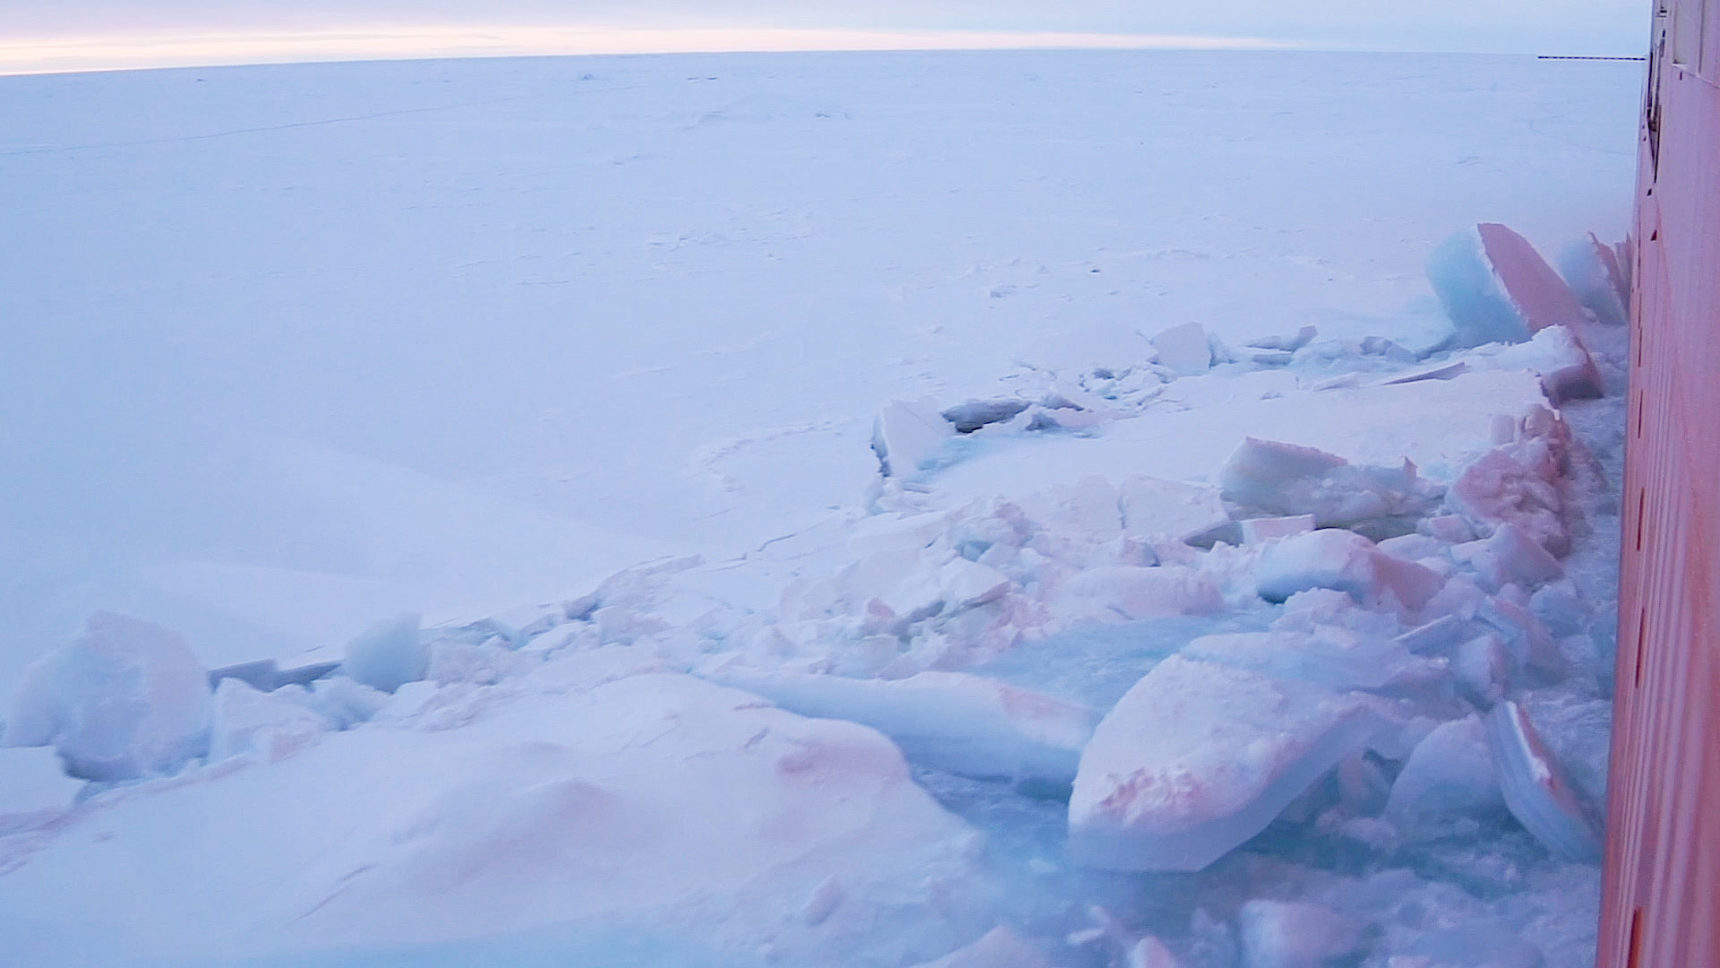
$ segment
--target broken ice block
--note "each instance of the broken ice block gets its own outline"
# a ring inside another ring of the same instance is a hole
[[[1150,339],[1158,357],[1158,362],[1182,375],[1196,375],[1208,371],[1213,363],[1212,347],[1206,332],[1199,323],[1192,322],[1162,330]]]
[[[1319,527],[1348,527],[1366,522],[1419,518],[1437,501],[1438,487],[1420,478],[1414,465],[1407,460],[1396,466],[1359,466],[1316,448],[1248,436],[1219,471],[1223,498],[1253,513],[1286,516],[1312,514]]]
[[[1070,855],[1084,866],[1118,870],[1199,871],[1261,831],[1291,803],[1346,756],[1380,742],[1393,730],[1374,699],[1203,661],[1171,655],[1140,680],[1103,719],[1081,756],[1068,812]]]
[[[1440,724],[1417,744],[1393,784],[1385,812],[1387,817],[1400,822],[1410,821],[1419,816],[1490,812],[1504,807],[1488,747],[1485,730],[1479,717],[1472,716]]]
[[[928,397],[913,401],[894,400],[884,406],[874,423],[872,446],[885,477],[912,477],[929,462],[949,438],[955,435],[956,429],[941,413],[935,402]]]
[[[1596,827],[1563,769],[1516,703],[1508,701],[1497,704],[1487,717],[1487,737],[1506,805],[1519,822],[1556,855],[1571,861],[1595,863],[1601,859],[1602,842]]]
[[[1298,592],[1314,588],[1328,588],[1346,592],[1359,601],[1368,601],[1377,594],[1379,579],[1373,542],[1350,531],[1328,528],[1289,537],[1265,548],[1257,561],[1254,572],[1259,594],[1268,601],[1281,602]]]
[[[1628,321],[1630,294],[1627,268],[1621,265],[1618,252],[1612,246],[1602,243],[1592,232],[1586,240],[1569,245],[1560,253],[1558,270],[1582,305],[1593,313],[1598,321],[1612,325],[1622,325]]]
[[[1122,530],[1127,536],[1144,540],[1185,540],[1227,523],[1230,519],[1218,489],[1209,486],[1162,480],[1146,476],[1132,476],[1122,480],[1117,489],[1118,499],[1122,514]]]
[[[1296,679],[1339,689],[1377,689],[1398,680],[1426,674],[1441,667],[1440,663],[1418,658],[1393,639],[1358,634],[1333,626],[1316,626],[1312,632],[1278,631],[1208,635],[1191,640],[1180,654],[1186,657],[1243,668],[1282,678]]]
[[[420,680],[426,675],[430,658],[429,649],[419,635],[419,617],[413,613],[373,626],[346,645],[342,673],[363,684],[385,692],[393,692],[406,683]]]
[[[1453,325],[1457,345],[1474,346],[1494,342],[1525,342],[1537,331],[1549,325],[1579,325],[1585,318],[1583,309],[1566,284],[1523,237],[1498,223],[1485,223],[1458,233],[1435,249],[1427,264],[1428,278]]]
[[[1190,569],[1172,566],[1156,567],[1115,566],[1087,569],[1073,576],[1061,589],[1055,603],[1058,611],[1070,620],[1117,618],[1136,620],[1182,615],[1211,614],[1223,609],[1221,590],[1210,577]]]
[[[1290,516],[1246,519],[1239,522],[1241,529],[1242,540],[1245,545],[1255,545],[1275,539],[1306,533],[1315,529],[1316,525],[1314,516],[1310,514]]]
[[[254,753],[268,762],[284,759],[316,741],[327,725],[323,717],[305,706],[281,695],[261,692],[236,677],[222,680],[215,694],[210,739],[209,759],[211,763],[237,755]]]
[[[817,674],[718,672],[709,677],[722,684],[750,691],[800,715],[854,722],[877,729],[895,741],[909,759],[967,776],[1036,779],[1065,784],[1074,777],[1078,760],[1098,718],[1091,710],[998,681],[964,673],[927,671],[901,680],[859,679]]]
[[[937,579],[942,598],[951,609],[971,608],[997,600],[1007,592],[1011,584],[1009,578],[995,569],[958,557],[946,563],[939,569]]]
[[[971,399],[941,411],[941,416],[960,433],[971,433],[990,424],[1008,422],[1031,406],[1029,401],[1011,397],[986,399]]]
[[[1520,526],[1541,546],[1556,557],[1569,553],[1570,539],[1562,518],[1563,502],[1556,489],[1531,468],[1503,450],[1495,449],[1486,452],[1464,467],[1447,492],[1446,503],[1473,526],[1488,534],[1500,524],[1510,521]]]
[[[70,808],[83,783],[66,775],[55,752],[46,748],[0,748],[0,835],[32,828],[60,816]]]
[[[1556,325],[1542,329],[1526,342],[1507,346],[1488,356],[1478,356],[1473,362],[1495,368],[1519,368],[1538,374],[1544,391],[1555,404],[1575,399],[1590,399],[1604,396],[1604,382],[1590,354],[1575,333],[1568,326]],[[1509,438],[1494,443],[1510,443]]]
[[[69,774],[87,779],[118,780],[170,772],[206,751],[211,699],[207,675],[180,636],[151,623],[100,611],[88,620],[84,635],[27,666],[15,697],[5,736],[6,746],[53,746],[59,751]]]

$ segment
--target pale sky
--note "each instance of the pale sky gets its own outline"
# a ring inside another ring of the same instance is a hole
[[[753,49],[901,46],[1121,45],[1128,46],[1238,45],[1532,53],[1637,55],[1644,51],[1650,14],[1649,0],[1161,0],[867,0],[222,0],[0,0],[0,72],[63,67],[235,62],[424,54],[594,52],[610,50]]]

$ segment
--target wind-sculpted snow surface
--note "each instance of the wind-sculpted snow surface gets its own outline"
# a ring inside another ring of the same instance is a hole
[[[1488,199],[1539,239],[1581,238],[1595,211],[1553,216],[1585,178],[1627,190],[1635,86],[1619,96],[1621,162],[1602,149],[1548,160],[1549,143],[1610,142],[1595,118],[1601,67],[1435,58],[1414,80],[1402,60],[1305,55],[1231,64],[1219,55],[1022,54],[502,63],[301,69],[317,115],[164,135],[49,136],[73,116],[35,117],[38,145],[0,156],[30,180],[151,152],[286,186],[307,247],[260,276],[191,233],[212,278],[236,272],[267,299],[197,302],[185,275],[163,275],[173,312],[247,319],[296,382],[110,367],[116,378],[255,390],[258,417],[182,468],[149,398],[65,462],[98,483],[110,457],[180,486],[230,469],[256,486],[243,502],[209,484],[210,519],[76,587],[109,588],[142,618],[103,614],[23,674],[0,747],[0,949],[28,965],[610,964],[1217,968],[1579,966],[1592,955],[1616,603],[1612,597],[1626,330],[1611,323],[1618,251],[1591,238],[1562,281],[1517,233],[1488,223],[1426,257],[1481,180],[1520,166]],[[324,318],[381,346],[356,386],[286,337]],[[1375,135],[1410,87],[1434,85],[1458,106],[1450,124]],[[1540,123],[1569,98],[1559,140],[1481,110],[1480,91]],[[413,115],[389,100],[426,86],[474,96]],[[359,266],[376,275],[377,298],[322,300]],[[44,548],[71,523],[5,527]],[[31,371],[68,373],[98,333]],[[201,88],[227,114],[237,71]],[[106,295],[98,307],[154,305],[151,290]],[[336,177],[308,163],[320,153],[357,160]],[[1241,190],[1294,179],[1294,199]],[[56,291],[64,266],[31,263]]]

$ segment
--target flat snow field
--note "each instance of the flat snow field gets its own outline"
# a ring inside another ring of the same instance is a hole
[[[1042,51],[614,57],[335,64],[0,78],[0,775],[0,962],[37,965],[701,964],[1575,968],[1592,958],[1610,685],[1624,337],[1569,269],[1571,243],[1622,240],[1629,221],[1640,64],[1461,55]],[[1478,221],[1507,223],[1559,264],[1592,311],[1512,347],[1456,345],[1449,261]],[[205,671],[262,659],[275,664],[206,686]]]

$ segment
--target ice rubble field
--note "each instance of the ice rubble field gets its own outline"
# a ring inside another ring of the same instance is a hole
[[[1625,341],[1610,260],[1627,217],[1638,78],[1630,65],[1424,55],[1029,53],[679,57],[312,66],[0,79],[0,175],[13,189],[0,269],[3,544],[9,631],[0,645],[0,947],[18,964],[268,965],[509,964],[1560,968],[1592,959],[1610,695]]]

